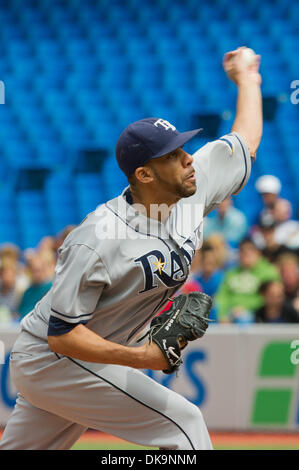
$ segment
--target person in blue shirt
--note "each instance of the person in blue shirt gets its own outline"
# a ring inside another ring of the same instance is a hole
[[[49,280],[45,263],[43,259],[40,255],[36,254],[28,261],[28,265],[30,272],[31,281],[31,285],[26,289],[23,295],[18,308],[18,313],[21,319],[26,315],[32,310],[33,310],[37,302],[47,293],[53,283]]]
[[[212,233],[220,233],[228,244],[233,248],[237,247],[239,242],[244,238],[248,231],[248,224],[245,215],[239,210],[233,206],[231,197],[229,197],[222,202],[212,214],[211,216],[205,218],[204,227],[204,238],[207,239]]]
[[[204,292],[213,298],[213,297],[222,281],[223,277],[223,270],[219,269],[217,265],[217,260],[214,251],[213,247],[206,242],[204,242],[200,252],[200,270],[193,273],[193,279],[201,285],[203,292]],[[217,320],[217,315],[216,308],[213,306],[211,311],[210,318]]]

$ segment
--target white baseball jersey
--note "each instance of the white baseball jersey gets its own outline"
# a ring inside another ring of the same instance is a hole
[[[203,217],[225,198],[240,191],[248,180],[251,170],[250,154],[241,136],[235,132],[207,144],[195,153],[193,164],[196,176],[197,191],[192,197],[182,199],[176,204],[166,222],[162,223],[138,212],[130,202],[130,194],[128,188],[118,197],[102,205],[95,211],[88,215],[82,223],[70,233],[59,250],[59,255],[52,287],[32,312],[23,319],[21,328],[45,340],[48,334],[57,335],[64,333],[80,323],[87,325],[90,329],[106,339],[122,344],[127,344],[134,340],[149,320],[162,309],[169,299],[182,285],[186,281],[195,251],[202,243],[202,227]]]

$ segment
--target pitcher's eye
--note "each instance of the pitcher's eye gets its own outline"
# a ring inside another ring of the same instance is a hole
[[[170,153],[169,153],[167,158],[169,159],[174,158],[177,156],[177,150],[174,151]]]

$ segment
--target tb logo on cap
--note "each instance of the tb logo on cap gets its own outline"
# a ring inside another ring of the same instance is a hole
[[[172,129],[170,130],[174,131],[176,130],[176,127],[171,124],[167,121],[162,119],[159,119],[153,124],[157,127],[159,127],[159,125],[165,129],[166,130]]]

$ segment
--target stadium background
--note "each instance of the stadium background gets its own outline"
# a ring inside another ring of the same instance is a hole
[[[298,138],[299,106],[291,102],[291,82],[299,79],[298,61],[299,53],[299,3],[280,0],[212,1],[184,0],[145,0],[141,3],[136,0],[0,0],[0,76],[5,88],[5,104],[0,105],[0,243],[13,242],[23,250],[36,247],[43,237],[57,234],[68,225],[77,224],[100,203],[117,195],[128,182],[117,167],[114,156],[115,143],[120,133],[130,122],[149,116],[161,117],[175,124],[180,131],[203,126],[205,132],[185,148],[191,153],[207,142],[230,131],[234,119],[236,88],[226,77],[221,64],[224,53],[241,45],[251,47],[262,56],[261,71],[263,79],[264,133],[248,185],[234,200],[234,205],[245,213],[249,224],[253,224],[261,207],[260,197],[255,188],[255,181],[261,175],[269,173],[278,177],[282,184],[281,196],[290,201],[296,218],[299,203]]]

